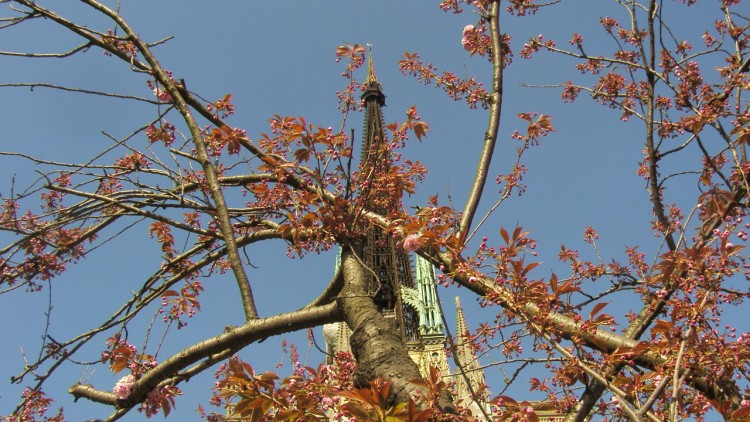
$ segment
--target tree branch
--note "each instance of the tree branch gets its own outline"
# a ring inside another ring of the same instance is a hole
[[[485,133],[484,146],[476,170],[475,179],[462,213],[458,236],[461,241],[465,241],[481,199],[482,193],[485,187],[491,161],[493,156],[499,130],[503,95],[503,76],[504,58],[501,43],[502,36],[499,25],[499,0],[494,0],[491,5],[488,18],[490,25],[490,36],[492,44],[493,73],[492,78],[492,89],[490,96],[489,122]]]
[[[273,336],[337,321],[340,319],[340,311],[335,303],[321,306],[303,309],[266,318],[249,320],[244,324],[229,331],[196,344],[174,355],[147,372],[135,383],[129,397],[124,400],[117,400],[113,393],[103,391],[81,384],[74,384],[69,391],[77,398],[84,398],[97,402],[122,408],[131,407],[144,401],[149,393],[162,382],[172,377],[177,377],[181,370],[192,364],[216,354],[225,355],[225,351],[229,349],[238,350],[258,340]]]

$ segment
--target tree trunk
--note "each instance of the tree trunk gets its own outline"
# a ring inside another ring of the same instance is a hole
[[[428,392],[410,381],[422,378],[417,365],[410,357],[399,336],[390,322],[381,314],[373,303],[371,294],[367,289],[364,269],[361,262],[348,247],[342,251],[342,263],[344,282],[344,288],[338,299],[338,306],[345,316],[346,322],[353,332],[350,338],[351,347],[357,363],[357,371],[355,375],[355,384],[360,387],[379,377],[392,384],[391,391],[393,403],[404,402],[418,394],[428,397]],[[448,398],[444,397],[439,404],[446,410],[452,409],[453,405]]]

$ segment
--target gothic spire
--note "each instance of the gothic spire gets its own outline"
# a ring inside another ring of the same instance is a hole
[[[456,333],[459,338],[465,334],[468,330],[468,326],[466,322],[460,300],[458,296],[455,297],[456,315]],[[463,342],[459,340],[459,344],[462,346]]]
[[[377,225],[368,231],[363,249],[363,261],[367,269],[366,274],[375,305],[386,315],[390,317],[405,343],[419,341],[419,315],[417,309],[402,300],[402,287],[414,289],[415,283],[409,258],[402,248],[398,247],[393,237]],[[364,84],[364,90],[362,97],[364,108],[364,123],[361,168],[372,177],[383,175],[389,171],[391,158],[389,149],[385,143],[385,126],[383,121],[382,108],[385,103],[385,98],[380,84],[375,75],[372,54],[368,55],[368,74]],[[370,210],[386,215],[399,207],[399,202],[381,192],[370,191],[370,187],[365,187],[360,194],[369,201],[365,206]]]
[[[374,68],[373,57],[371,49],[368,54],[368,61],[367,76],[364,83],[364,91],[361,98],[365,103],[366,108],[368,102],[373,100],[381,107],[385,105],[385,96],[382,91],[381,85],[376,76]]]
[[[443,332],[442,316],[437,298],[434,269],[429,262],[418,256],[413,270],[409,254],[396,241],[392,235],[379,226],[374,226],[367,230],[362,248],[362,262],[366,268],[365,277],[374,304],[400,336],[414,362],[418,365],[423,376],[429,376],[431,367],[435,367],[443,374],[450,373],[445,350],[445,336]],[[369,177],[359,193],[365,209],[386,215],[401,207],[400,198],[382,190],[372,189],[378,178],[389,173],[392,157],[386,141],[382,110],[385,103],[385,96],[376,75],[371,51],[367,62],[367,74],[362,86],[362,99],[364,123],[361,158],[361,173]],[[323,328],[327,346],[330,352],[351,350],[348,340],[351,332],[342,322]]]
[[[385,96],[382,91],[381,85],[375,74],[372,54],[370,50],[368,57],[368,73],[363,86],[363,92],[361,98],[363,102],[364,110],[364,135],[362,144],[361,159],[362,165],[369,162],[375,172],[384,172],[388,170],[390,158],[387,152],[382,146],[384,139],[384,125],[382,112],[382,108],[385,103]],[[376,211],[390,211],[376,209]]]
[[[456,379],[457,384],[458,396],[461,400],[472,402],[472,406],[477,404],[471,397],[471,392],[466,383],[466,378],[468,378],[472,390],[482,396],[481,402],[486,402],[488,396],[487,391],[483,389],[486,384],[483,371],[481,367],[474,351],[470,346],[465,336],[468,332],[468,327],[465,319],[463,310],[458,295],[455,299],[456,309],[456,357],[466,375],[457,374]]]
[[[377,83],[377,78],[374,70],[374,66],[373,62],[371,49],[370,49],[368,57],[368,70],[367,77],[365,83],[366,84],[368,84],[372,82]]]

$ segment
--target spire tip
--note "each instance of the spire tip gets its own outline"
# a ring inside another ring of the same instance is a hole
[[[366,84],[373,83],[378,83],[374,68],[372,50],[372,44],[368,43],[366,45],[368,49],[368,66]]]

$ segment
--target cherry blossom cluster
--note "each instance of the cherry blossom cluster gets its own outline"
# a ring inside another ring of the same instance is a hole
[[[22,404],[21,409],[5,420],[12,422],[20,421],[27,422],[62,422],[66,420],[63,413],[63,409],[60,407],[54,415],[47,415],[50,406],[54,400],[46,396],[42,390],[27,388],[22,392]]]
[[[358,83],[354,76],[354,72],[364,64],[365,58],[366,48],[358,44],[351,45],[347,43],[338,47],[336,51],[336,63],[345,60],[347,65],[345,71],[340,75],[347,80],[347,87],[342,91],[336,92],[339,104],[338,108],[342,113],[346,114],[350,111],[355,111],[361,109],[361,102],[358,97],[358,94],[364,87]]]
[[[491,42],[490,38],[487,34],[487,28],[485,23],[483,22],[476,26],[471,24],[464,27],[461,40],[463,48],[472,55],[477,54],[481,56],[487,55],[491,59]]]
[[[162,296],[161,308],[159,309],[159,313],[163,313],[163,322],[177,322],[177,329],[183,328],[188,324],[184,317],[191,318],[200,310],[200,305],[199,296],[204,290],[202,283],[194,277],[188,276],[185,283],[178,291],[174,290],[167,290]],[[219,267],[218,272],[225,271],[229,264],[225,261],[220,261],[215,264]],[[191,261],[185,260],[180,260],[182,267],[188,267]],[[178,272],[179,265],[174,272]]]
[[[540,7],[540,4],[535,0],[512,0],[507,8],[508,12],[517,16],[521,16],[532,15],[536,14]]]
[[[117,167],[127,172],[138,171],[142,169],[146,169],[150,168],[152,164],[150,160],[143,154],[139,152],[134,152],[131,154],[129,154],[117,159],[114,164],[116,168]]]
[[[338,392],[353,389],[352,376],[355,369],[354,360],[350,353],[340,352],[334,355],[332,364],[322,364],[315,369],[301,365],[295,346],[289,349],[293,374],[277,383],[279,376],[271,373],[256,374],[252,367],[235,356],[221,366],[215,373],[216,382],[213,395],[210,401],[212,406],[228,408],[235,415],[245,415],[259,411],[266,417],[272,418],[276,416],[300,413],[301,414],[334,417],[336,421],[352,415],[344,412],[342,407],[346,402]],[[207,414],[203,411],[204,416],[209,420],[213,420],[219,415]]]
[[[171,410],[175,405],[175,397],[182,394],[179,388],[168,385],[167,386],[157,387],[150,391],[146,399],[137,410],[144,412],[147,418],[158,414],[160,410],[164,413],[165,417],[168,416]],[[128,399],[136,382],[136,378],[131,374],[123,377],[118,380],[113,388],[113,392],[118,400],[124,400]]]
[[[233,95],[230,93],[215,102],[207,104],[206,108],[208,111],[213,112],[216,117],[225,118],[234,114],[235,112],[235,106],[232,102]]]
[[[174,142],[175,138],[175,129],[174,125],[167,121],[160,121],[158,126],[151,124],[146,128],[146,134],[147,138],[150,143],[161,142],[166,146],[170,146]]]
[[[233,128],[223,125],[212,129],[208,133],[205,138],[209,155],[213,157],[220,157],[225,147],[229,155],[234,155],[239,154],[242,142],[248,141],[249,140],[246,134],[246,131],[238,128]]]
[[[162,85],[158,81],[148,80],[147,79],[146,83],[148,87],[152,91],[154,96],[162,103],[168,103],[172,102],[172,97]],[[171,71],[166,71],[167,76],[175,85],[182,86],[181,82],[174,81],[173,76]]]
[[[464,99],[471,108],[477,108],[477,106],[481,106],[486,109],[489,105],[489,95],[481,82],[478,82],[472,77],[463,80],[451,72],[446,71],[438,75],[438,70],[432,63],[424,64],[418,53],[410,53],[408,52],[404,54],[404,59],[398,62],[402,74],[414,76],[421,82],[427,84],[433,84],[437,87],[442,88],[451,99],[458,101]]]
[[[24,256],[19,262],[15,262],[11,254],[0,262],[0,282],[12,286],[22,280],[28,291],[40,291],[42,286],[36,282],[40,280],[47,281],[64,272],[69,262],[75,262],[85,254],[83,240],[96,238],[87,234],[87,227],[70,227],[53,224],[47,217],[66,210],[63,201],[65,193],[55,189],[40,193],[43,215],[36,215],[29,210],[19,216],[20,203],[11,199],[5,199],[0,207],[0,227],[20,235],[33,234],[19,244]],[[71,183],[70,173],[63,173],[50,184],[54,187],[67,188]]]
[[[102,35],[102,42],[107,46],[114,49],[119,51],[133,58],[137,56],[138,52],[137,48],[133,42],[122,37],[117,36],[113,30],[108,30],[106,35]],[[103,50],[103,54],[110,56],[113,54],[107,49]]]

